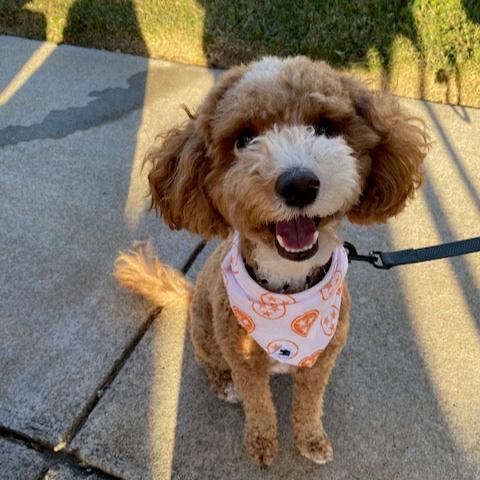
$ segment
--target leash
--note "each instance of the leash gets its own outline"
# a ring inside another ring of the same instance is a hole
[[[358,254],[356,247],[352,244],[348,242],[344,242],[344,246],[347,250],[349,262],[354,261],[360,261],[367,262],[378,269],[389,269],[396,266],[423,262],[463,255],[480,251],[480,237],[476,237],[470,239],[452,242],[434,246],[417,249],[409,249],[391,252],[372,251],[367,255]]]

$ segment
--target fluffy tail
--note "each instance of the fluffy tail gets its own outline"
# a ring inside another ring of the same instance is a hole
[[[143,242],[137,242],[134,246],[134,250],[127,252],[120,252],[115,262],[114,275],[120,284],[137,294],[145,298],[156,307],[164,307],[170,304],[181,300],[189,302],[192,290],[192,286],[182,274],[170,266],[163,264],[154,256],[151,241]]]

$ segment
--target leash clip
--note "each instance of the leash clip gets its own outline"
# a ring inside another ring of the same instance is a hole
[[[378,269],[388,269],[391,267],[384,264],[381,256],[381,252],[377,251],[371,251],[368,255],[364,255],[358,254],[357,250],[355,246],[349,242],[344,242],[344,246],[347,250],[348,254],[348,260],[350,264],[352,260],[366,262]]]

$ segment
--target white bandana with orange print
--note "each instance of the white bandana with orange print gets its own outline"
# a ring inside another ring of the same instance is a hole
[[[256,342],[276,361],[302,367],[312,367],[335,333],[340,311],[343,283],[348,267],[348,258],[344,247],[334,247],[330,268],[321,282],[306,290],[295,294],[277,294],[264,289],[251,278],[246,269],[239,248],[239,236],[235,233],[231,250],[225,257],[222,263],[223,278],[232,310],[239,323]]]

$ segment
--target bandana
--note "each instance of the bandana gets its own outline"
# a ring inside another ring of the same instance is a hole
[[[223,278],[232,311],[240,324],[252,338],[276,361],[302,367],[312,367],[321,353],[327,346],[335,333],[340,310],[343,282],[348,266],[348,258],[344,247],[334,247],[330,268],[321,282],[302,292],[294,294],[279,294],[268,291],[256,283],[248,274],[240,252],[238,232],[234,236],[231,250],[225,257],[222,263]]]

